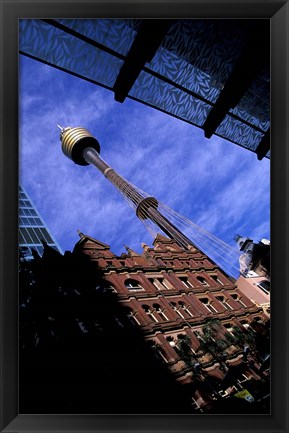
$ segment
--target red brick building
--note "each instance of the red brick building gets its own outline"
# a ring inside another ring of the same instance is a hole
[[[107,285],[106,289],[111,290],[117,294],[118,301],[123,307],[132,324],[142,331],[144,338],[154,351],[160,361],[186,388],[190,387],[193,407],[201,409],[212,407],[215,400],[236,393],[253,381],[255,385],[268,378],[268,372],[262,363],[267,354],[264,345],[264,338],[268,338],[266,323],[268,319],[261,308],[257,306],[238,289],[236,282],[225,274],[222,270],[197,248],[183,249],[173,240],[157,235],[152,248],[142,243],[143,251],[141,255],[126,247],[127,252],[117,256],[111,251],[109,246],[80,232],[80,238],[73,251],[86,254],[102,273]],[[258,345],[255,337],[259,334],[263,336],[263,343]]]

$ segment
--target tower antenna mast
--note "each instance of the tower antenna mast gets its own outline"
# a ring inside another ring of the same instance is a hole
[[[99,154],[100,150],[100,145],[96,138],[87,130],[81,127],[69,127],[63,128],[58,125],[61,130],[60,136],[60,140],[62,144],[62,150],[65,155],[79,165],[93,165],[120,191],[133,206],[136,212],[137,217],[141,220],[149,219],[159,227],[169,238],[173,239],[183,248],[187,249],[194,244],[171,222],[158,210],[158,203],[157,199],[142,192],[122,177],[101,158]]]

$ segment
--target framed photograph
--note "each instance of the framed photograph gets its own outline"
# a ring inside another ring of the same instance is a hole
[[[2,330],[1,431],[232,431],[285,431],[288,426],[286,381],[288,332],[287,260],[288,134],[288,2],[157,2],[152,5],[146,2],[11,2],[1,0],[2,57],[1,164],[1,220]]]

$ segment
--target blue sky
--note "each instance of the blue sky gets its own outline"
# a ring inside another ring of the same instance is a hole
[[[236,233],[250,237],[255,241],[270,239],[270,160],[257,161],[256,154],[215,136],[209,140],[205,138],[202,130],[128,98],[122,104],[114,101],[114,96],[112,92],[21,55],[19,61],[20,94],[19,98],[20,108],[19,161],[20,183],[28,193],[53,235],[63,250],[72,250],[78,239],[77,229],[109,245],[114,253],[119,254],[125,251],[124,244],[141,253],[141,243],[153,244],[150,235],[120,194],[94,167],[77,166],[62,153],[57,124],[64,126],[79,126],[87,128],[100,142],[102,158],[127,180],[230,245],[235,245],[233,238]]]

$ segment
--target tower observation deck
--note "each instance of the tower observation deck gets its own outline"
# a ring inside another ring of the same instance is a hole
[[[116,187],[126,200],[131,207],[135,210],[136,215],[144,224],[153,237],[161,230],[162,233],[177,242],[179,246],[185,249],[193,249],[195,246],[206,254],[222,268],[227,274],[237,278],[239,274],[239,260],[240,252],[180,215],[159,201],[154,197],[149,195],[132,184],[121,176],[100,157],[100,145],[96,138],[87,130],[81,127],[67,127],[63,128],[58,125],[61,129],[60,138],[63,153],[76,164],[84,166],[89,165],[93,165]]]

